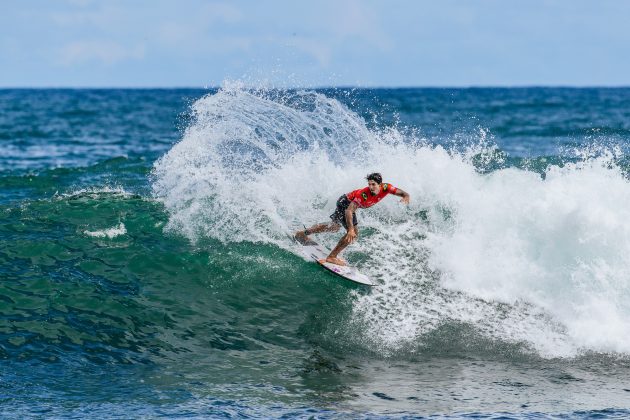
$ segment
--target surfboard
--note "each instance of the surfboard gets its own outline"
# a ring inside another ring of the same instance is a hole
[[[318,260],[324,259],[329,255],[330,251],[311,239],[305,242],[301,242],[291,235],[289,235],[295,243],[301,246],[302,253],[308,258],[312,259],[325,269],[330,272],[346,280],[359,284],[372,287],[377,285],[377,283],[373,282],[369,277],[359,272],[355,267],[347,266],[341,266],[326,262],[322,263]]]

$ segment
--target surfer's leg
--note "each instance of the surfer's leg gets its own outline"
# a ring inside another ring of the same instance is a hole
[[[327,222],[329,223],[324,223],[313,225],[312,227],[308,228],[307,227],[308,235],[317,233],[326,232],[335,232],[339,230],[340,229],[340,225],[332,222]]]
[[[326,261],[334,264],[341,265],[347,265],[346,261],[338,257],[338,254],[344,250],[350,243],[346,239],[345,234],[339,241],[335,248],[334,248],[326,259]],[[355,224],[354,229],[358,237],[359,231]]]
[[[298,241],[303,242],[309,240],[308,235],[325,232],[335,232],[340,229],[340,225],[334,222],[322,223],[314,225],[304,230],[295,232],[295,237]]]

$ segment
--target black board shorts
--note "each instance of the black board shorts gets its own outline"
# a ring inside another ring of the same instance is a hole
[[[344,193],[337,201],[336,205],[336,209],[334,213],[330,215],[330,217],[334,223],[341,224],[347,231],[348,227],[345,218],[345,210],[350,206],[351,202]],[[353,212],[353,219],[352,221],[354,226],[358,225],[357,217],[356,216],[356,212]]]

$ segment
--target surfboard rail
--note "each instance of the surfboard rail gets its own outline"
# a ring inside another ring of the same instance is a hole
[[[313,260],[329,272],[351,282],[371,287],[377,286],[378,284],[372,281],[369,277],[364,274],[359,272],[355,267],[349,266],[342,266],[326,262],[322,263],[320,260],[324,259],[329,255],[330,251],[329,251],[312,239],[303,243],[293,236],[289,235],[292,240],[297,244],[300,245],[302,253],[308,258]]]

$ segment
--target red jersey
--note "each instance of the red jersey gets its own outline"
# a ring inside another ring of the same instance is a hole
[[[397,188],[390,184],[386,183],[381,183],[379,194],[373,195],[368,187],[358,189],[346,194],[346,196],[350,201],[355,203],[361,208],[367,208],[372,206],[377,203],[381,200],[387,195],[396,193]]]

